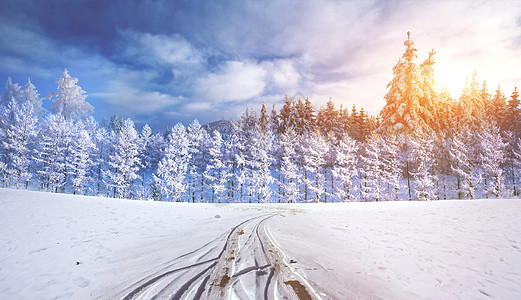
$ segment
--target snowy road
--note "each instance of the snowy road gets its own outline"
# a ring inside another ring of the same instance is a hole
[[[175,258],[160,270],[154,272],[122,291],[119,296],[123,299],[253,299],[317,299],[307,282],[292,272],[291,268],[284,262],[283,255],[270,239],[267,228],[267,222],[278,214],[272,213],[251,218],[237,225],[218,238],[195,250]]]

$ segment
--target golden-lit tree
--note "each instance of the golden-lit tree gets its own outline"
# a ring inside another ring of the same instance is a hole
[[[380,113],[382,120],[378,131],[382,133],[389,132],[421,132],[429,130],[428,120],[426,120],[427,110],[421,103],[423,95],[423,86],[424,80],[422,77],[420,68],[415,62],[417,57],[416,53],[417,49],[414,47],[414,43],[410,38],[410,32],[407,32],[408,38],[404,43],[406,49],[402,56],[393,68],[394,77],[387,86],[389,89],[385,96],[386,104]]]

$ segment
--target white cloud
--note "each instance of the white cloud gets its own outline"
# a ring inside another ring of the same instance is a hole
[[[150,65],[162,65],[166,64],[171,65],[174,69],[179,68],[186,72],[191,71],[187,68],[194,68],[199,69],[205,62],[203,53],[197,49],[187,40],[179,34],[167,35],[145,33],[129,31],[121,32],[123,40],[119,46],[122,52],[121,56],[128,59],[133,59],[135,63],[144,63]]]
[[[261,95],[266,85],[265,79],[266,73],[265,69],[255,63],[238,61],[228,61],[221,66],[217,72],[208,74],[196,80],[194,84],[194,94],[193,99],[197,100],[223,102],[235,102],[244,100]]]
[[[117,110],[119,114],[127,115],[131,116],[153,114],[165,111],[170,106],[178,103],[184,99],[179,96],[173,96],[156,91],[147,91],[130,86],[120,81],[110,81],[107,92],[93,93],[92,96],[105,98],[108,103],[113,105]]]

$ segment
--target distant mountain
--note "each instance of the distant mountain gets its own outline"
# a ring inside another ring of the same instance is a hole
[[[210,134],[212,134],[216,129],[223,137],[228,136],[233,132],[234,128],[234,124],[236,124],[236,122],[227,120],[218,120],[220,121],[216,121],[203,125],[203,128]]]

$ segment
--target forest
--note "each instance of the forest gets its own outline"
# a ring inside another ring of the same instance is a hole
[[[439,87],[434,79],[435,52],[431,51],[425,60],[419,64],[413,41],[409,37],[404,43],[405,51],[392,70],[394,78],[388,83],[384,106],[377,117],[366,114],[363,108],[336,108],[332,98],[318,110],[306,99],[285,97],[280,112],[273,107],[269,113],[264,102],[259,112],[247,108],[237,121],[219,121],[203,126],[196,120],[187,126],[179,123],[163,132],[153,132],[147,124],[138,130],[131,119],[123,119],[116,115],[100,124],[92,116],[94,109],[87,101],[87,93],[78,85],[78,81],[65,70],[59,79],[57,91],[42,98],[29,79],[23,87],[8,78],[0,102],[0,178],[2,187],[120,198],[165,201],[224,203],[231,202],[322,202],[467,199],[517,197],[521,164],[520,100],[516,88],[507,99],[500,87],[490,92],[485,81],[478,84],[476,71],[470,76],[459,98],[453,98],[447,90]],[[45,99],[52,100],[51,111],[47,112],[41,105]]]

